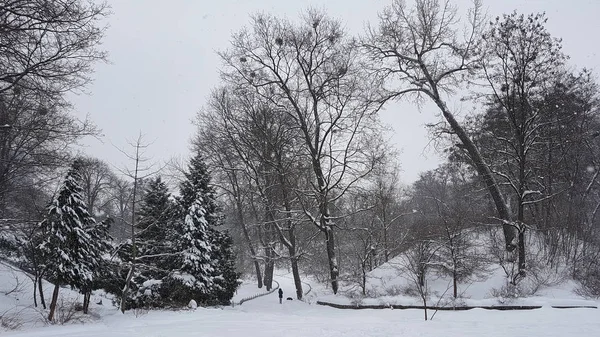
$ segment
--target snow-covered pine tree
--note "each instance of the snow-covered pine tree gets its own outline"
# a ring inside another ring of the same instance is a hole
[[[221,222],[220,210],[216,202],[216,194],[214,189],[210,184],[210,174],[201,154],[197,153],[190,161],[187,172],[185,172],[185,179],[180,185],[180,193],[179,204],[182,210],[187,210],[191,207],[193,203],[198,202],[198,196],[201,196],[200,204],[205,212],[205,217],[209,227],[219,226]]]
[[[185,175],[185,179],[180,186],[180,197],[178,201],[180,208],[184,213],[182,247],[188,267],[193,266],[192,270],[199,273],[207,273],[203,275],[199,274],[195,277],[202,277],[202,281],[197,284],[204,284],[205,288],[195,299],[200,303],[213,304],[221,304],[229,302],[237,287],[238,275],[235,271],[235,260],[230,239],[228,235],[219,231],[216,227],[220,226],[222,218],[216,199],[215,189],[210,184],[210,174],[201,154],[197,153],[191,160]],[[183,305],[191,298],[181,298]],[[182,273],[190,272],[182,268]]]
[[[93,274],[93,279],[83,283],[81,290],[84,295],[83,306],[83,313],[87,314],[88,312],[92,290],[101,289],[103,286],[103,281],[112,273],[111,264],[108,258],[113,248],[112,243],[113,239],[109,233],[110,227],[114,221],[112,218],[107,218],[99,223],[92,222],[85,229],[90,238],[90,244],[92,249],[89,250],[89,263],[92,268]]]
[[[216,249],[212,253],[212,259],[215,261],[219,261],[219,263],[214,270],[214,283],[217,285],[211,293],[213,297],[212,302],[225,305],[230,304],[231,299],[240,284],[239,279],[240,275],[235,268],[235,255],[233,249],[233,241],[230,235],[226,232],[222,232],[211,228],[214,245]]]
[[[180,265],[179,269],[172,272],[171,277],[182,285],[176,289],[172,289],[171,298],[174,302],[180,305],[184,305],[188,303],[190,299],[194,299],[198,302],[207,302],[206,298],[210,298],[209,293],[216,286],[213,279],[215,269],[217,261],[212,260],[212,252],[218,248],[213,246],[213,240],[210,235],[211,233],[208,226],[207,213],[203,206],[204,198],[199,194],[196,199],[189,208],[180,229],[180,238],[178,242],[178,246]]]
[[[90,258],[93,247],[90,236],[84,229],[93,225],[95,220],[89,213],[81,195],[79,168],[81,164],[76,159],[70,168],[58,193],[47,209],[47,217],[40,223],[43,239],[38,248],[46,264],[47,276],[50,281],[54,283],[54,288],[48,320],[53,321],[59,292],[60,285],[69,285],[75,288],[81,289],[85,283],[93,281],[93,269],[94,263]]]
[[[140,205],[139,217],[136,225],[137,229],[138,267],[137,273],[134,277],[132,286],[137,292],[134,296],[132,306],[137,307],[160,307],[165,305],[161,292],[168,293],[168,290],[162,291],[162,281],[173,270],[178,268],[174,241],[177,240],[177,235],[175,219],[176,214],[174,204],[170,198],[170,194],[166,185],[159,176],[148,181]]]
[[[146,186],[143,199],[141,200],[138,220],[136,225],[137,229],[137,247],[140,256],[161,254],[169,250],[171,245],[169,241],[172,237],[174,212],[175,212],[173,203],[170,199],[170,194],[166,185],[162,180],[160,176],[149,180]]]

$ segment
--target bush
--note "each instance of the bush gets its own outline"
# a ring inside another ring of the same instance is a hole
[[[578,295],[588,298],[600,298],[600,264],[597,259],[592,257],[585,260],[581,265],[585,267],[578,268],[575,272],[575,278],[579,283],[579,285],[575,291]]]
[[[69,323],[82,323],[89,320],[89,318],[92,316],[83,314],[82,307],[79,298],[73,300],[69,300],[61,299],[57,304],[54,319],[53,321],[48,323],[63,325]]]
[[[8,311],[3,313],[0,316],[0,327],[5,330],[17,330],[21,328],[23,324],[23,322],[21,318],[20,320],[18,313],[13,315],[9,314],[8,315]]]

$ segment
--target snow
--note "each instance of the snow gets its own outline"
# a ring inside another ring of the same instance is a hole
[[[324,337],[340,336],[353,337],[401,336],[405,337],[420,336],[492,336],[512,337],[527,336],[600,336],[600,309],[554,309],[546,306],[541,309],[526,311],[500,311],[477,309],[458,312],[438,311],[432,321],[424,321],[422,310],[395,310],[389,309],[341,310],[315,304],[316,300],[332,299],[338,302],[350,300],[342,296],[326,295],[331,292],[325,286],[306,279],[312,289],[304,302],[298,300],[278,302],[277,292],[232,307],[210,308],[198,308],[194,310],[138,312],[129,311],[124,316],[105,299],[105,305],[96,305],[97,300],[92,300],[91,313],[99,318],[81,324],[24,326],[21,331],[1,331],[1,336],[40,337],[107,337],[111,336],[152,337],[170,336],[277,337],[315,336]],[[234,302],[250,296],[267,292],[265,288],[257,289],[256,282],[245,281],[234,297]],[[293,296],[294,291],[293,280],[287,272],[279,271],[274,277],[284,291],[284,297]],[[0,265],[0,305],[8,304],[3,292],[11,277],[7,268]],[[571,296],[569,284],[563,284],[560,288],[553,289],[556,296]],[[64,289],[60,293],[75,295]],[[22,301],[31,303],[29,299],[22,297]]]
[[[48,312],[42,309],[40,304],[37,308],[33,306],[33,288],[32,277],[15,267],[4,262],[0,261],[0,335],[6,335],[4,323],[18,326],[22,329],[30,329],[33,327],[39,327],[47,324],[46,317]],[[59,294],[58,307],[57,311],[67,310],[72,303],[82,303],[82,295],[67,288],[62,288]],[[49,305],[51,299],[53,288],[52,284],[44,281],[43,285],[45,296],[46,304]],[[100,294],[91,298],[94,303],[99,302],[102,298]],[[104,302],[109,303],[108,299],[104,299]],[[60,316],[63,312],[57,312]]]
[[[145,288],[149,288],[157,285],[161,285],[162,284],[162,280],[159,280],[151,279],[144,282],[143,282],[142,286]]]

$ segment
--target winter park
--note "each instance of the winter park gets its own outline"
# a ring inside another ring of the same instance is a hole
[[[236,1],[0,0],[0,335],[28,337],[268,336],[600,336],[600,62],[598,41],[600,1],[367,0]]]

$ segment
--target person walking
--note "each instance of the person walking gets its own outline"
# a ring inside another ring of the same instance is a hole
[[[282,304],[283,292],[284,291],[280,288],[278,292],[279,296],[279,303]]]

